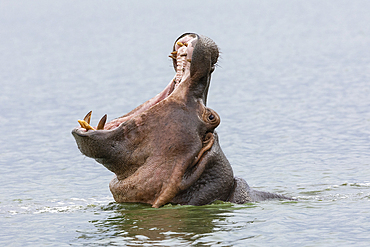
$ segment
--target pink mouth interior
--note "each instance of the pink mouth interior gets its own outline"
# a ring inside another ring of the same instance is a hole
[[[190,76],[190,67],[192,55],[197,37],[193,37],[193,35],[186,35],[178,40],[175,45],[175,51],[177,51],[176,58],[176,75],[166,87],[163,91],[151,99],[147,101],[129,113],[121,117],[114,119],[106,124],[104,127],[104,130],[108,130],[116,128],[123,123],[145,111],[162,101],[171,95],[176,89],[184,79]],[[181,45],[181,43],[185,44],[187,45]]]

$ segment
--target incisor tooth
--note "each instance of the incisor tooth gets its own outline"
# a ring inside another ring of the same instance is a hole
[[[82,128],[85,128],[87,130],[96,130],[91,126],[84,120],[78,120],[78,121]]]
[[[90,123],[92,111],[88,112],[90,113],[86,113],[88,114],[84,117],[84,121],[88,123],[89,125]]]
[[[105,114],[101,119],[98,124],[97,129],[98,130],[103,130],[107,119],[107,114]]]
[[[175,59],[177,58],[171,55],[169,55],[170,58]]]
[[[187,47],[188,45],[188,43],[182,43]]]
[[[174,51],[170,53],[173,55],[176,55],[177,53],[177,51]]]

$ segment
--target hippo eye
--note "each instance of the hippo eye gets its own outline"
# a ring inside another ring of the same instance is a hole
[[[212,110],[208,108],[205,108],[205,111],[203,113],[202,119],[208,126],[213,128],[217,127],[217,126],[220,122],[219,115],[218,117],[217,113]]]

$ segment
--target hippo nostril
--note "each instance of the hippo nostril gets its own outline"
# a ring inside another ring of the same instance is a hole
[[[211,113],[208,118],[209,118],[210,121],[214,120],[215,116]]]

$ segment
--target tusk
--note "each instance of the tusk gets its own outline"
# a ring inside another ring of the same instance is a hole
[[[84,120],[78,120],[78,121],[82,128],[85,128],[87,130],[96,130],[91,126]]]
[[[107,119],[107,114],[105,114],[101,119],[98,124],[97,129],[98,130],[103,130]]]
[[[175,43],[181,47],[185,45],[181,42],[180,42]]]
[[[84,118],[84,121],[88,124],[90,124],[90,122],[92,111],[91,111],[88,113],[87,114]]]

